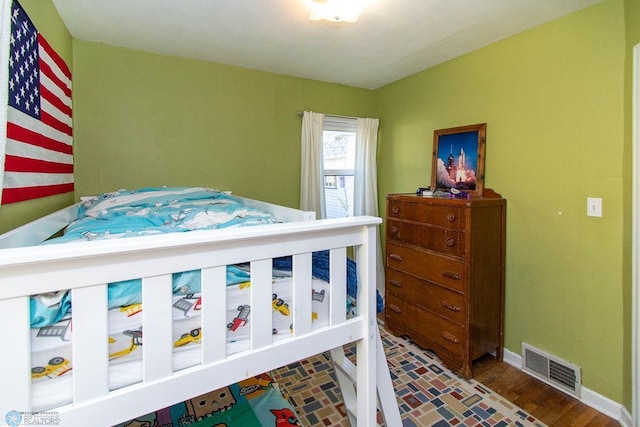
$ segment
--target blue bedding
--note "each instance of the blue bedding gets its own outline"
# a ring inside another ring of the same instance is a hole
[[[313,277],[329,282],[330,277],[329,270],[329,251],[326,250],[312,253],[312,273]],[[357,290],[357,274],[356,263],[347,257],[347,292],[348,296],[352,297],[352,301],[355,301]],[[278,258],[273,260],[273,266],[275,270],[292,271],[292,256]],[[376,291],[376,304],[377,312],[383,312],[383,300],[380,294]]]
[[[77,219],[65,229],[63,236],[48,240],[45,244],[54,244],[67,242],[109,239],[145,235],[270,224],[281,222],[268,213],[243,205],[238,198],[222,192],[205,188],[164,187],[160,188],[145,188],[133,191],[123,190],[103,194],[85,201],[80,207]],[[52,294],[36,295],[31,298],[30,305],[32,327],[50,326],[60,320],[71,308],[70,292],[57,292]],[[108,288],[109,309],[141,302],[141,279],[134,279],[110,284]],[[173,290],[175,294],[200,293],[200,270],[173,273]],[[227,284],[231,285],[249,281],[249,273],[234,266],[227,266]]]
[[[52,295],[42,295],[32,296],[30,300],[31,324],[32,328],[49,326],[61,320],[71,309],[71,294],[65,291]],[[138,303],[142,301],[142,286],[141,279],[133,279],[114,283],[108,284],[108,308],[110,309]],[[201,276],[200,269],[172,274],[173,291],[174,295],[187,295],[201,292],[200,280]],[[248,272],[231,265],[227,269],[227,286],[250,281],[250,276]]]
[[[123,190],[103,194],[85,201],[79,209],[78,218],[66,228],[63,236],[48,241],[47,243],[59,243],[71,241],[95,240],[155,234],[267,224],[280,223],[268,213],[243,205],[238,198],[222,192],[205,188],[183,188],[145,188],[133,191]]]
[[[242,205],[239,198],[212,189],[183,187],[163,188],[145,188],[133,191],[123,190],[103,194],[85,201],[79,210],[78,218],[66,228],[63,236],[49,240],[44,244],[54,244],[75,241],[97,240],[186,231],[271,224],[280,222],[268,213]],[[64,317],[71,310],[71,297],[69,292],[62,291],[56,293],[32,296],[30,303],[31,324],[34,328],[52,325]],[[134,279],[108,284],[109,309],[141,302],[141,279]],[[177,296],[200,292],[200,270],[173,273],[173,291]],[[329,282],[329,260],[328,251],[313,253],[312,276]],[[234,266],[227,266],[227,286],[250,281],[249,272]],[[348,258],[347,269],[347,294],[355,300],[357,285],[356,264]],[[274,269],[292,271],[291,256],[273,260]],[[382,298],[378,293],[377,298],[378,311],[382,310]]]

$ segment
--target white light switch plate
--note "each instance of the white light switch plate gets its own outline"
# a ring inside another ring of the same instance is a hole
[[[587,216],[596,217],[602,217],[602,198],[587,198]]]

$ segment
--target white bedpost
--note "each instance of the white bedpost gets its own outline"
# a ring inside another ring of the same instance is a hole
[[[366,233],[363,246],[355,248],[358,268],[358,293],[357,297],[359,314],[366,320],[366,338],[358,342],[357,351],[357,368],[346,357],[342,347],[332,349],[331,354],[336,374],[345,403],[346,411],[351,425],[376,425],[376,392],[381,412],[387,426],[401,426],[401,419],[376,318],[376,247],[370,244],[376,240],[375,226],[366,227]],[[334,250],[331,253],[331,278],[335,275],[334,268],[341,272],[345,270],[344,253]],[[332,290],[338,290],[332,282]],[[371,406],[373,406],[373,414],[371,415]],[[357,383],[357,394],[355,384]]]
[[[376,248],[375,244],[376,234],[376,227],[367,225],[364,229],[365,236],[363,236],[364,244],[355,248],[355,254],[358,267],[358,289],[357,293],[358,311],[365,322],[365,338],[357,342],[357,426],[371,426],[376,425],[376,338],[377,331],[376,316]]]
[[[0,365],[4,367],[2,376],[3,386],[0,390],[0,415],[5,416],[10,411],[31,411],[31,350],[29,316],[29,296],[16,298],[0,300],[0,311],[5,319],[10,319],[11,323],[0,329],[0,339],[5,350],[0,353]]]

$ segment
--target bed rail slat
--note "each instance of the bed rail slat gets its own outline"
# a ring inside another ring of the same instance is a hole
[[[252,320],[251,325],[251,349],[254,350],[271,345],[273,341],[272,330],[272,259],[267,259],[251,262],[251,311],[250,315]]]
[[[303,254],[294,255],[292,259],[293,273],[293,323],[294,327],[293,331],[295,336],[302,336],[310,333],[312,329],[312,256],[311,252]]]
[[[226,266],[203,269],[201,273],[201,294],[203,302],[201,312],[202,326],[202,330],[206,331],[206,335],[202,334],[201,346],[202,344],[202,357],[203,365],[209,364],[224,359],[226,354]]]
[[[3,385],[0,389],[0,413],[4,415],[11,410],[31,410],[31,405],[29,397],[31,392],[31,377],[30,373],[31,363],[31,352],[29,314],[29,296],[0,301],[0,311],[5,319],[11,319],[11,324],[0,328],[0,340],[3,344],[4,351],[0,351],[0,364],[3,368],[2,380]]]
[[[143,321],[142,325],[143,339],[143,382],[154,381],[171,375],[173,371],[172,360],[172,286],[172,275],[163,275],[152,277],[143,278],[142,283]]]
[[[108,381],[108,325],[107,302],[107,285],[97,285],[89,287],[73,289],[71,296],[73,307],[72,321],[73,363],[73,403],[84,403],[103,396],[109,392]]]
[[[347,297],[347,289],[346,285],[347,281],[347,261],[346,248],[337,248],[330,251],[329,259],[330,261],[330,287],[332,291],[330,293],[330,324],[335,325],[344,322],[346,318]]]

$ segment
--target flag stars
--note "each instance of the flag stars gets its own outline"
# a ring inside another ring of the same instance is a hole
[[[39,58],[38,50],[39,46],[37,31],[19,7],[13,10],[14,21],[9,35],[10,41],[9,45],[10,53],[8,57],[9,73],[8,83],[9,97],[9,105],[35,118],[40,115],[40,94],[39,87],[40,81]]]

